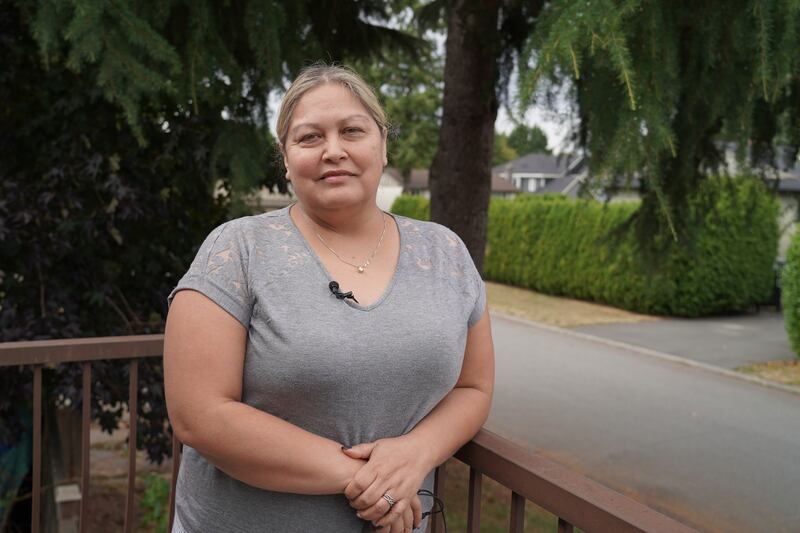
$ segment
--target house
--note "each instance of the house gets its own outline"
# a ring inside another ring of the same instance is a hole
[[[399,170],[394,167],[386,167],[381,177],[378,188],[376,201],[379,208],[385,211],[389,211],[396,198],[402,194],[404,189],[402,176]]]
[[[784,261],[788,247],[797,229],[797,225],[800,220],[800,168],[796,168],[793,172],[789,172],[789,177],[768,181],[768,185],[774,186],[779,202],[779,211],[778,220],[780,235],[778,251],[778,261]],[[773,181],[771,185],[769,181]]]
[[[585,178],[587,171],[585,157],[566,154],[557,156],[543,153],[533,153],[497,166],[492,169],[493,174],[503,177],[517,187],[520,192],[537,193],[548,192],[565,194],[572,197],[577,195],[579,183]]]
[[[404,188],[405,194],[420,195],[430,198],[429,183],[429,171],[426,169],[413,169],[410,174]],[[493,172],[491,180],[491,196],[511,199],[521,192],[519,188],[513,183],[507,179]]]

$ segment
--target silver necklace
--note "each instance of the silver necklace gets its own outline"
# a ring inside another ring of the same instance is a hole
[[[365,262],[359,265],[350,262],[342,258],[335,250],[330,247],[322,236],[315,230],[313,231],[322,244],[338,259],[342,262],[355,268],[358,273],[364,273],[366,267],[370,265],[371,261],[374,257],[381,245],[385,235],[387,227],[386,218],[385,214],[381,211],[383,223],[383,228],[377,244],[368,257]],[[308,221],[313,223],[304,210],[301,207],[300,210],[307,219]]]

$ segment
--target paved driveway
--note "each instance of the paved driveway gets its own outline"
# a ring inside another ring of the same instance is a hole
[[[497,364],[497,380],[495,398],[487,428],[577,470],[594,479],[701,530],[718,532],[800,532],[800,394],[774,389],[699,368],[578,337],[565,332],[493,316]]]
[[[705,363],[730,369],[750,364],[783,359],[791,359],[795,357],[790,347],[781,313],[771,310],[762,310],[758,313],[737,316],[689,319],[678,319],[670,318],[650,322],[580,326],[572,329],[594,335],[696,360]]]

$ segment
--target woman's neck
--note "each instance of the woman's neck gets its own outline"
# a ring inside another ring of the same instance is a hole
[[[312,209],[298,201],[292,209],[297,209],[301,219],[308,224],[313,231],[318,232],[330,233],[350,238],[358,238],[362,236],[370,237],[375,232],[375,228],[383,224],[383,213],[374,203],[369,208],[353,210],[338,210],[322,211]]]

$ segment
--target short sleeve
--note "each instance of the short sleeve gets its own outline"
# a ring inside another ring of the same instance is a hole
[[[468,320],[468,328],[470,328],[479,321],[482,316],[486,306],[486,291],[485,284],[478,271],[466,247],[462,241],[462,246],[464,246],[465,256],[465,262],[469,263],[465,266],[465,270],[473,285],[477,295]]]
[[[448,228],[445,228],[446,232],[445,236],[448,241],[456,243],[454,258],[457,264],[455,266],[454,271],[461,280],[459,283],[464,285],[464,291],[469,297],[471,306],[469,311],[468,328],[470,328],[479,321],[483,314],[486,304],[486,293],[485,284],[473,261],[468,249],[466,245],[460,237],[454,232]]]
[[[485,285],[482,279],[478,275],[478,296],[468,321],[468,327],[470,328],[479,321],[483,314],[486,304],[486,294]]]
[[[168,300],[170,304],[175,295],[181,290],[191,289],[202,293],[238,320],[245,328],[249,328],[253,305],[249,286],[247,269],[249,252],[241,226],[235,220],[226,223],[213,230],[202,244],[188,271],[169,295]]]

